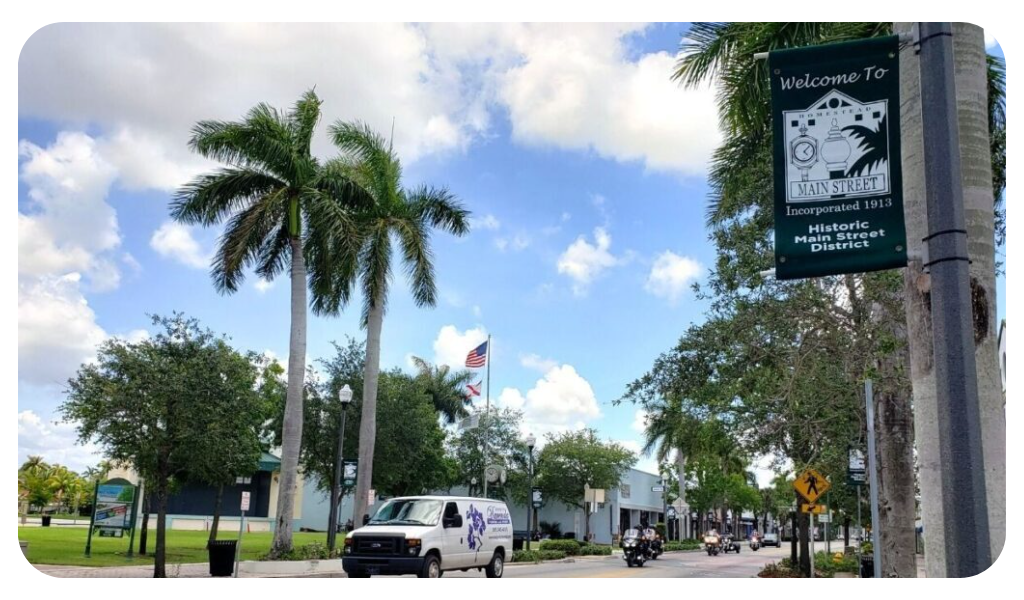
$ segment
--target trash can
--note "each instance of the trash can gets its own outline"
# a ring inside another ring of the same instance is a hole
[[[874,562],[873,557],[865,556],[861,560],[861,567],[860,578],[874,578]]]
[[[52,516],[50,515],[42,515],[41,518],[41,523],[42,527],[49,527],[51,526],[51,522]]]
[[[237,540],[215,540],[208,543],[210,575],[214,577],[228,577],[233,575],[234,569],[234,564]]]

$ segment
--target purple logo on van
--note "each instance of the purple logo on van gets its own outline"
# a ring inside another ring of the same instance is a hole
[[[468,527],[467,538],[468,545],[471,550],[478,550],[483,544],[483,534],[486,528],[484,516],[474,505],[470,504],[469,509],[466,515]]]

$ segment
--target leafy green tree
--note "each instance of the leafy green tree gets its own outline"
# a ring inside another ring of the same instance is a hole
[[[572,508],[585,509],[585,487],[610,490],[618,487],[622,479],[638,459],[635,454],[615,442],[601,442],[592,428],[548,435],[546,444],[540,452],[537,463],[538,483],[546,498],[557,500]],[[590,514],[585,515],[585,539],[589,534]]]
[[[153,576],[166,577],[166,509],[172,479],[181,478],[209,456],[231,456],[247,451],[254,467],[260,457],[257,430],[265,415],[256,391],[256,370],[251,360],[230,347],[225,340],[200,327],[197,321],[178,314],[170,318],[153,317],[153,323],[163,329],[149,339],[133,343],[112,337],[99,346],[96,363],[84,364],[69,382],[67,397],[60,410],[65,421],[77,423],[79,442],[96,441],[112,461],[129,466],[145,479],[157,506],[157,536]]]
[[[495,465],[505,469],[507,476],[505,484],[488,484],[488,496],[498,498],[504,497],[524,506],[528,497],[526,476],[529,460],[528,451],[521,435],[522,412],[506,408],[499,410],[493,409],[487,414],[479,412],[479,425],[475,428],[457,432],[449,438],[449,455],[457,467],[456,482],[467,486],[469,495],[474,496],[482,495],[484,470],[487,465]]]
[[[418,376],[436,411],[441,414],[443,421],[446,425],[454,424],[460,419],[469,415],[468,407],[472,404],[471,397],[467,392],[467,385],[471,383],[475,376],[471,371],[465,370],[452,371],[449,365],[433,365],[418,357],[412,357],[413,362],[419,372]]]

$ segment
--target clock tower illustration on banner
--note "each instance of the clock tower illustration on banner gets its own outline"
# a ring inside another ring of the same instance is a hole
[[[889,193],[889,138],[887,113],[888,104],[887,100],[864,103],[834,89],[805,109],[784,112],[785,123],[786,147],[789,156],[786,165],[787,203],[821,202],[865,196],[876,196]]]

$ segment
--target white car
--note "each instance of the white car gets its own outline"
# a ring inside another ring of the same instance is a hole
[[[445,571],[477,569],[484,570],[488,577],[502,577],[506,557],[512,551],[513,529],[510,512],[504,502],[480,498],[435,496],[395,497],[382,505],[366,525],[349,533],[345,540],[343,559],[343,569],[349,577],[414,574],[420,577],[440,578]]]

